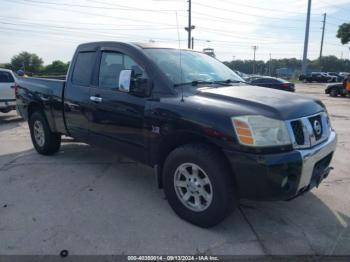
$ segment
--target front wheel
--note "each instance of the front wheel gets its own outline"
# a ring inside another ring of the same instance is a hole
[[[339,93],[337,88],[332,88],[330,91],[330,96],[333,97],[337,97]]]
[[[203,227],[211,227],[221,222],[237,205],[237,200],[233,177],[225,163],[218,153],[205,145],[190,144],[178,148],[171,152],[165,163],[163,171],[164,190],[170,205],[177,214],[182,218],[196,225]]]
[[[61,135],[57,133],[53,133],[50,128],[47,122],[45,117],[42,112],[34,112],[31,116],[29,120],[29,125],[32,142],[37,152],[44,155],[50,155],[55,153],[59,150],[61,142]]]

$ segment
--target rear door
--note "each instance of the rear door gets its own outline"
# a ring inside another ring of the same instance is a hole
[[[90,103],[90,92],[93,74],[95,67],[97,55],[97,50],[78,50],[72,65],[73,67],[69,74],[68,80],[64,92],[64,110],[66,126],[69,134],[73,137],[83,141],[88,142],[89,128],[89,117],[91,116]]]
[[[271,83],[271,88],[277,89],[281,89],[279,90],[283,89],[282,82],[276,79],[269,79]]]
[[[13,76],[10,72],[6,71],[0,71],[0,101],[7,101],[11,100],[14,101],[15,99],[14,95],[14,91],[12,88],[13,85],[14,87],[15,81],[15,80]]]
[[[255,79],[252,83],[259,86],[265,87],[269,87],[268,83],[265,78],[259,78]]]

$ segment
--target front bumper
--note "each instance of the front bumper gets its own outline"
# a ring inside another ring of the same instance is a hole
[[[227,157],[235,174],[239,197],[243,198],[261,200],[287,200],[295,197],[311,189],[319,184],[331,172],[330,163],[336,147],[337,137],[335,132],[331,131],[327,140],[311,148],[307,149],[294,150],[289,152],[276,154],[254,154],[231,151],[224,151]]]

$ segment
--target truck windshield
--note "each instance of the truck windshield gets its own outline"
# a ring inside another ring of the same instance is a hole
[[[181,67],[180,64],[180,51],[177,49],[171,49],[152,48],[148,49],[144,49],[145,53],[153,60],[169,79],[176,86],[188,83],[217,83],[224,82],[222,83],[237,82],[244,82],[244,80],[230,69],[219,61],[205,54],[198,52],[187,50],[181,50]]]

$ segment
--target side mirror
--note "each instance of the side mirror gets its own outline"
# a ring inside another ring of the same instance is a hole
[[[126,92],[130,92],[132,82],[133,72],[132,70],[123,70],[120,72],[119,79],[119,84],[118,89],[121,91]]]
[[[148,80],[147,78],[143,78],[138,75],[135,76],[134,70],[123,70],[120,72],[119,79],[119,87],[118,85],[119,91],[121,91],[131,93],[137,96],[145,97],[150,95],[150,90]]]

